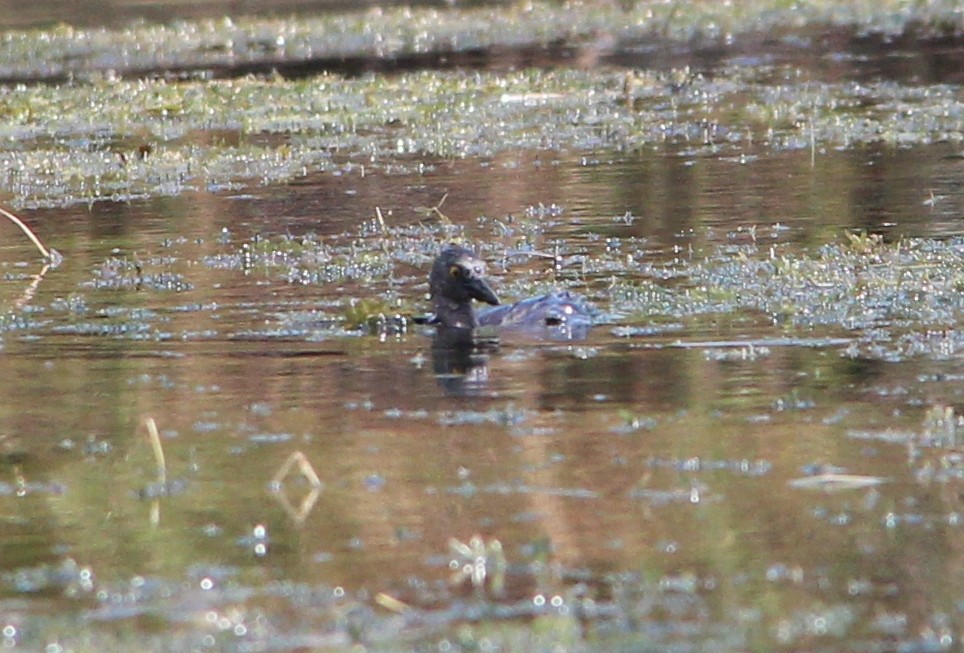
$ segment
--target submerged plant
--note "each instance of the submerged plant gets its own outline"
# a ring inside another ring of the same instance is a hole
[[[481,590],[488,585],[495,596],[501,595],[504,587],[507,564],[501,542],[495,538],[486,542],[480,535],[473,535],[467,544],[453,538],[449,540],[449,548],[455,557],[449,562],[449,568],[454,570],[449,582],[456,585],[468,581],[474,589]]]

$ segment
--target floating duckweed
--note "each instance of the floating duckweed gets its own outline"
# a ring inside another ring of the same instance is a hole
[[[440,414],[438,420],[441,425],[452,426],[487,423],[508,426],[518,425],[527,419],[527,413],[510,406],[504,409],[493,409],[486,411],[455,411]]]
[[[171,261],[151,261],[145,264],[121,258],[111,257],[103,262],[94,272],[95,279],[85,285],[98,289],[136,289],[143,288],[157,290],[167,290],[179,292],[191,289],[192,285],[184,279],[183,275],[165,271],[153,272],[158,265],[169,265]],[[149,265],[150,269],[146,272],[143,265]]]

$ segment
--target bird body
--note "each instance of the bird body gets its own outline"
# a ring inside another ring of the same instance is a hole
[[[486,266],[471,250],[455,245],[447,245],[434,262],[430,276],[430,291],[436,311],[434,321],[440,328],[469,330],[482,326],[524,333],[555,340],[568,340],[585,338],[592,323],[593,310],[583,296],[566,291],[557,291],[535,297],[528,298],[512,304],[501,304],[496,294],[486,280]],[[472,304],[473,299],[494,306],[477,313]]]

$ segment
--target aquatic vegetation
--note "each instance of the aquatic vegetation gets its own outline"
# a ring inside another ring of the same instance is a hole
[[[550,226],[538,219],[517,218],[516,225],[525,227],[542,249],[527,247],[510,250],[498,239],[471,239],[485,259],[505,265],[508,271],[492,270],[507,301],[560,288],[576,288],[600,309],[599,321],[614,324],[610,332],[619,338],[671,338],[701,316],[761,316],[780,332],[773,338],[706,349],[705,356],[718,360],[751,361],[770,354],[782,337],[812,339],[812,329],[830,329],[830,336],[851,332],[848,353],[881,357],[949,354],[963,346],[955,323],[964,306],[964,243],[959,239],[906,238],[890,243],[876,236],[856,233],[808,251],[788,243],[750,242],[715,246],[671,259],[633,255],[641,244],[628,237],[619,249],[598,238],[579,241],[545,239]],[[424,297],[428,268],[442,243],[467,239],[467,227],[440,222],[390,226],[373,218],[347,233],[327,237],[278,235],[222,240],[212,253],[199,260],[210,269],[264,275],[294,284],[339,289],[308,311],[293,306],[277,312],[278,327],[256,333],[293,338],[313,333],[334,337],[372,333],[384,336],[404,334],[429,305]],[[101,263],[85,286],[95,289],[189,290],[193,285],[179,257],[151,256],[142,258],[111,257]],[[90,301],[75,297],[72,301],[82,308]],[[480,228],[497,228],[494,221],[484,221]],[[554,252],[549,258],[541,256],[546,248]]]
[[[441,413],[438,418],[440,425],[449,426],[473,425],[482,424],[492,424],[504,426],[517,426],[527,419],[526,413],[511,406],[504,408],[485,411],[471,411],[467,410]]]
[[[27,332],[39,329],[50,323],[49,319],[38,320],[22,312],[6,312],[0,314],[0,333],[16,331],[22,331]]]
[[[752,245],[737,248],[723,247],[703,258],[677,262],[674,275],[686,280],[675,293],[651,281],[634,282],[624,277],[612,284],[610,292],[619,312],[678,316],[737,311],[760,311],[778,324],[807,329],[818,326],[843,328],[849,331],[874,329],[933,328],[952,329],[964,307],[960,291],[964,278],[964,244],[960,240],[906,239],[887,244],[879,239],[851,235],[846,243],[830,243],[809,254],[775,246],[764,250]]]
[[[753,157],[753,145],[775,151],[810,149],[814,158],[829,150],[878,143],[891,147],[964,141],[964,117],[954,84],[905,84],[887,80],[827,81],[806,76],[789,64],[726,65],[712,71],[591,68],[435,70],[356,76],[333,74],[323,65],[313,77],[291,78],[275,75],[213,79],[204,75],[170,79],[145,75],[145,63],[166,52],[166,66],[177,68],[180,56],[202,67],[224,60],[257,61],[261,47],[246,51],[252,43],[281,42],[265,51],[269,61],[284,62],[328,52],[335,60],[357,51],[377,59],[402,51],[428,52],[447,45],[459,50],[501,43],[551,43],[560,38],[591,49],[594,30],[614,32],[620,48],[632,49],[641,34],[648,38],[654,29],[670,39],[728,39],[787,19],[781,11],[761,11],[760,4],[694,3],[642,4],[625,12],[609,2],[601,7],[531,3],[527,6],[462,12],[387,10],[383,13],[284,21],[218,22],[135,28],[129,32],[86,32],[65,27],[46,32],[10,33],[0,43],[0,75],[57,76],[61,60],[80,76],[105,63],[121,74],[128,65],[137,75],[103,74],[61,85],[27,84],[0,86],[0,186],[22,208],[107,200],[119,201],[282,182],[317,171],[360,176],[373,169],[388,174],[420,174],[448,158],[491,157],[510,150],[631,152],[648,146],[687,146],[691,156]],[[887,34],[924,27],[898,3],[876,3],[866,14],[847,3],[795,3],[792,14],[796,25],[845,24]],[[928,3],[932,28],[941,33],[940,16],[957,17],[949,3]],[[488,37],[472,36],[485,25]],[[342,36],[355,46],[338,45]]]
[[[183,275],[162,269],[155,271],[159,267],[165,267],[170,263],[160,259],[152,259],[145,262],[135,259],[131,260],[126,258],[111,257],[103,262],[94,272],[94,279],[86,285],[95,289],[133,289],[148,288],[154,290],[183,291],[188,290],[193,286],[184,279]],[[149,271],[145,273],[145,265]]]
[[[500,596],[504,590],[507,563],[501,542],[495,539],[487,542],[480,535],[474,535],[466,544],[452,537],[449,541],[449,548],[454,556],[448,565],[453,572],[449,582],[454,585],[460,585],[467,580],[475,590],[482,590],[488,584],[489,589],[494,596]]]
[[[622,422],[611,428],[611,432],[622,435],[626,435],[642,431],[648,431],[653,429],[657,426],[657,422],[654,418],[648,417],[641,417],[623,409],[620,413]]]
[[[927,413],[924,420],[922,438],[926,442],[934,443],[938,446],[953,447],[958,445],[957,429],[960,424],[960,419],[956,416],[954,406],[935,405]]]
[[[15,589],[16,591],[33,593],[54,590],[62,592],[69,596],[89,595],[95,585],[96,581],[93,571],[89,566],[79,564],[71,558],[66,558],[57,564],[43,565],[32,567],[22,567],[12,572],[7,572],[0,575],[0,582],[4,586]]]

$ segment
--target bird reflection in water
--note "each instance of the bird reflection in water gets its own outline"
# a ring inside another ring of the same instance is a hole
[[[429,283],[435,314],[429,322],[438,328],[432,349],[434,371],[447,391],[454,394],[476,394],[484,387],[488,378],[488,357],[497,348],[501,336],[510,335],[536,340],[569,341],[586,339],[592,324],[594,310],[582,296],[565,291],[557,291],[508,304],[502,304],[486,279],[486,264],[469,249],[456,245],[447,245],[433,262]],[[478,313],[473,306],[473,299],[491,305]]]

